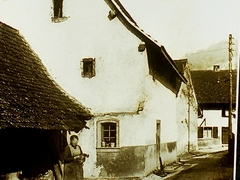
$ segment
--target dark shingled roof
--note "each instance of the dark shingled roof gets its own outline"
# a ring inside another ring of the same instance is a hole
[[[11,127],[18,128],[28,128],[66,130],[79,130],[86,126],[85,120],[91,119],[92,115],[89,110],[88,110],[72,98],[71,98],[53,81],[39,58],[33,51],[20,33],[15,29],[1,22],[0,23],[0,129]]]
[[[191,71],[191,75],[193,84],[195,90],[198,103],[203,104],[228,104],[229,102],[229,86],[230,88],[229,81],[229,71],[227,70],[221,70],[216,72],[212,70],[200,70],[198,71]],[[236,101],[236,81],[237,73],[235,69],[232,74],[233,86],[233,103],[237,102]]]

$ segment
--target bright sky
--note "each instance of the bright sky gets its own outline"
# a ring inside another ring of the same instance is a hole
[[[195,52],[201,49],[205,49],[212,45],[228,39],[228,35],[231,33],[235,39],[239,39],[240,5],[240,0],[121,0],[122,3],[133,18],[143,30],[149,34],[165,47],[168,52],[173,59],[181,58],[187,53]]]

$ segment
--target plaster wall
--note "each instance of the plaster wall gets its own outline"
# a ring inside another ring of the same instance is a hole
[[[203,118],[199,119],[198,120],[198,124],[200,124],[205,117],[206,119],[206,126],[213,126],[224,127],[228,127],[228,117],[222,117],[222,110],[204,110],[203,113]],[[237,129],[236,122],[236,118],[232,118],[232,127],[233,133],[235,133],[236,135]]]
[[[202,121],[206,118],[206,120],[202,125],[202,127],[218,127],[218,138],[210,138],[212,139],[200,138],[198,139],[199,143],[199,146],[210,146],[221,145],[222,143],[223,136],[222,127],[228,127],[228,117],[222,117],[222,110],[204,110],[203,113],[204,116],[200,119],[198,119],[198,125],[200,125]],[[235,135],[237,131],[236,126],[236,118],[232,118],[232,131]]]
[[[176,95],[169,90],[156,80],[152,80],[152,76],[148,75],[145,80],[146,82],[146,92],[145,111],[146,121],[145,127],[149,129],[149,130],[156,131],[156,124],[156,120],[160,120],[161,122],[161,143],[170,142],[176,141],[177,137],[176,116]],[[155,143],[155,133],[154,135],[149,133],[147,136],[149,140],[148,144]],[[152,121],[154,121],[155,123],[148,123]]]
[[[142,158],[143,164],[141,162],[139,167],[132,170],[130,174],[132,177],[143,176],[149,173],[159,165],[159,156],[156,147],[156,121],[161,119],[161,126],[160,133],[161,144],[160,155],[164,164],[176,161],[177,149],[176,140],[177,142],[176,125],[176,97],[172,92],[157,81],[153,81],[151,76],[146,76],[145,80],[144,103],[143,109],[137,113],[120,113],[117,115],[100,115],[89,121],[86,125],[90,127],[90,130],[83,130],[80,134],[80,144],[82,144],[82,148],[87,150],[90,155],[89,159],[85,163],[84,167],[85,177],[92,178],[110,176],[114,177],[117,176],[125,176],[126,174],[122,173],[123,169],[115,169],[116,171],[109,169],[110,165],[106,165],[110,162],[112,163],[125,162],[125,168],[129,169],[128,165],[131,165],[124,158],[128,157],[130,162],[140,163],[137,161]],[[96,149],[97,130],[96,132],[97,121],[103,119],[111,119],[113,118],[119,120],[119,148],[112,151],[104,151]],[[109,156],[107,162],[103,161],[104,157],[111,155],[111,159]],[[130,156],[128,152],[135,152]],[[87,144],[83,143],[87,141]]]
[[[194,103],[192,104],[188,107],[188,98],[184,96],[185,95],[180,93],[178,97],[177,114],[177,122],[176,120],[178,131],[178,137],[177,141],[178,155],[179,155],[188,151],[188,141],[190,142],[190,146],[189,150],[195,150],[197,147],[197,134],[198,112],[196,111],[197,107],[197,104]],[[190,126],[188,129],[188,125]],[[187,133],[190,132],[190,134]]]
[[[91,108],[94,113],[114,111],[135,111],[141,98],[144,85],[143,78],[147,73],[146,58],[146,51],[142,52],[138,52],[138,46],[141,41],[134,35],[116,18],[111,21],[107,17],[110,9],[107,4],[103,1],[86,0],[80,1],[75,0],[69,1],[64,1],[64,15],[70,18],[60,23],[55,23],[51,22],[52,12],[52,1],[48,1],[44,3],[34,0],[27,0],[23,5],[17,1],[5,1],[0,3],[0,12],[4,14],[2,21],[18,29],[26,38],[29,43],[40,57],[54,79],[63,89],[78,100],[84,105]],[[81,78],[80,61],[84,58],[95,58],[96,62],[96,76],[92,78]],[[12,10],[17,7],[15,13],[19,16],[12,17]]]
[[[177,96],[177,120],[176,120],[178,136],[177,143],[177,152],[178,156],[187,152],[190,151],[196,150],[198,145],[197,137],[198,119],[198,106],[194,90],[192,85],[189,67],[187,65],[185,68],[185,74],[184,74],[188,81],[187,84],[181,82],[181,86]]]
[[[177,118],[176,122],[178,130],[177,133],[178,133],[177,146],[178,155],[183,154],[181,153],[187,152],[188,148],[188,118],[188,99],[184,93],[183,93],[185,88],[186,90],[186,86],[184,83],[180,89],[177,99]]]
[[[162,158],[162,162],[165,164],[176,161],[177,149],[177,143],[176,145],[177,137],[176,112],[176,95],[166,88],[160,83],[157,81],[152,79],[152,76],[146,76],[146,90],[147,94],[145,104],[145,111],[144,111],[146,119],[145,120],[145,128],[148,129],[148,132],[155,132],[153,133],[147,133],[146,138],[147,144],[156,144],[156,120],[160,120],[160,152],[159,156]],[[159,165],[158,156],[156,156],[157,160],[157,165]]]
[[[204,122],[204,125],[209,126],[223,126],[227,127],[228,125],[228,118],[226,117],[222,117],[222,111],[220,110],[203,110],[203,115],[204,115],[201,120],[200,118],[199,120],[198,120],[200,124],[202,119],[206,118],[206,125]]]

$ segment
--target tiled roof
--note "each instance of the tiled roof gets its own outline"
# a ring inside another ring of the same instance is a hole
[[[221,70],[216,72],[212,70],[200,70],[198,71],[191,71],[191,75],[193,84],[195,90],[198,103],[203,104],[228,104],[229,102],[229,86],[230,88],[229,81],[229,71],[227,70]],[[233,90],[233,103],[237,102],[236,101],[236,81],[237,73],[235,69],[232,74]]]
[[[84,120],[90,119],[92,115],[89,110],[84,107],[72,98],[71,98],[53,81],[39,58],[33,51],[25,40],[17,30],[1,22],[0,23],[0,129],[9,127],[20,128],[56,129],[75,130],[79,130],[84,127],[86,123]]]

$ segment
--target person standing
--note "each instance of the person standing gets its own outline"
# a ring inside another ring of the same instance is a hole
[[[72,135],[70,138],[70,143],[69,145],[65,147],[63,156],[64,164],[64,176],[63,180],[83,180],[83,164],[85,160],[88,155],[82,152],[82,150],[78,143],[79,140],[77,135]]]

